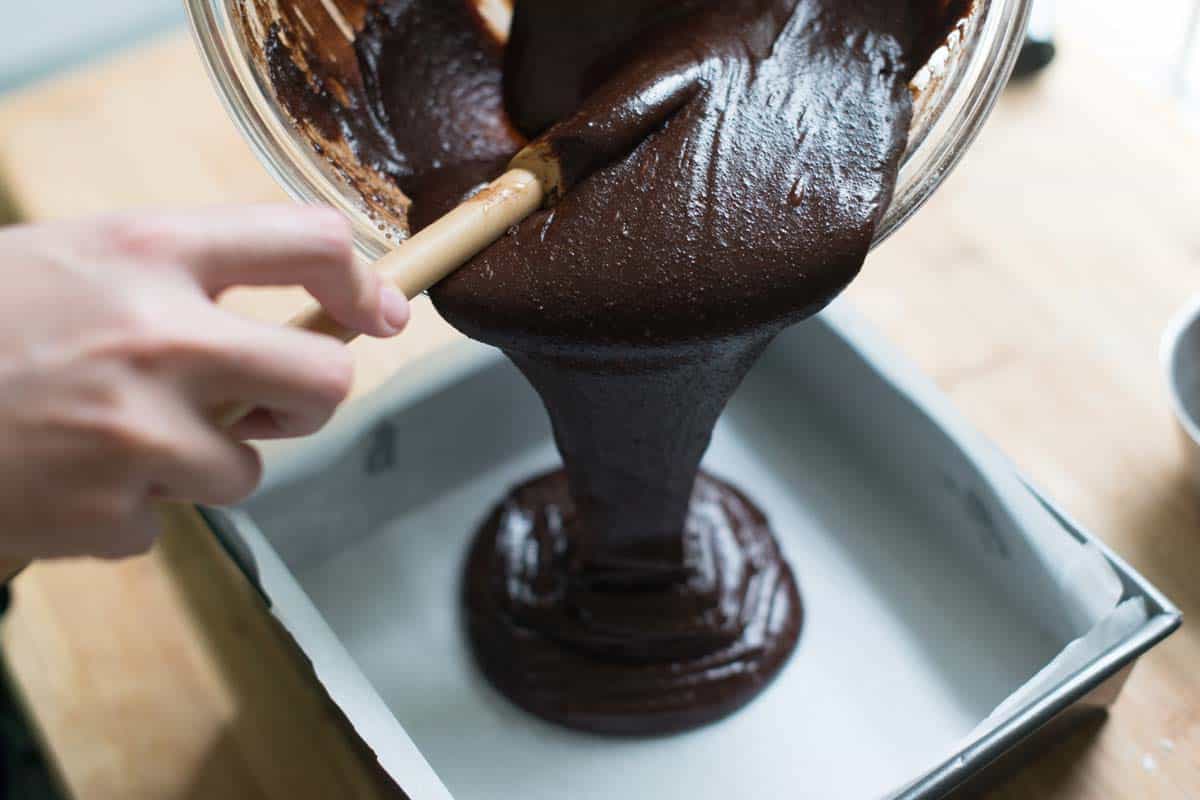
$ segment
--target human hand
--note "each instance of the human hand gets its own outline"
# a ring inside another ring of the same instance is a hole
[[[7,285],[0,297],[0,557],[23,558],[87,555],[121,557],[146,550],[158,532],[157,501],[174,500],[223,505],[243,500],[258,484],[261,468],[258,454],[243,440],[306,435],[320,429],[349,391],[353,365],[347,349],[333,339],[235,316],[212,302],[219,293],[234,285],[304,285],[340,323],[369,335],[394,336],[408,323],[408,301],[354,258],[348,224],[333,210],[301,206],[261,206],[181,214],[143,214],[0,228],[0,271]],[[226,432],[212,421],[219,409],[241,403],[260,409]]]

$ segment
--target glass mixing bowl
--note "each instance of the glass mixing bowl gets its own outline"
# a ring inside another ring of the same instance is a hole
[[[391,224],[380,208],[397,207],[395,202],[380,203],[380,196],[395,189],[382,185],[383,179],[332,161],[325,147],[314,147],[313,133],[291,119],[276,98],[262,55],[263,34],[272,22],[282,19],[280,8],[296,0],[185,0],[193,31],[206,65],[227,109],[273,177],[298,200],[328,204],[341,210],[352,222],[359,253],[372,261],[382,256],[405,232]],[[892,202],[876,234],[875,245],[889,236],[930,197],[973,141],[1009,77],[1021,46],[1032,0],[975,0],[971,16],[961,24],[912,82],[917,101],[909,141]],[[308,2],[298,24],[306,28],[335,25],[349,36],[354,23],[335,11],[346,4]],[[503,27],[507,11],[505,0],[475,0],[494,27]],[[325,19],[309,19],[314,13],[327,15]]]

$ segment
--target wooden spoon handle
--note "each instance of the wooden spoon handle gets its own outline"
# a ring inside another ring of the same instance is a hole
[[[540,181],[526,169],[512,169],[475,195],[401,244],[376,262],[375,269],[410,299],[415,298],[464,264],[541,206],[545,196]],[[290,321],[289,325],[332,336],[348,342],[358,335],[333,320],[318,304],[312,304]]]
[[[512,168],[481,191],[398,246],[375,263],[376,270],[412,300],[447,276],[502,236],[509,229],[523,220],[542,205],[545,195],[541,180],[527,169]],[[331,336],[347,343],[357,337],[358,333],[340,324],[315,302],[287,323],[296,328]],[[222,410],[216,420],[223,428],[232,427],[253,411],[253,405],[237,404]]]

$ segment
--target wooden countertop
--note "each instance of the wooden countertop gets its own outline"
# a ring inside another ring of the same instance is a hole
[[[1068,40],[1059,61],[1035,84],[1011,89],[967,159],[928,206],[872,258],[850,294],[860,309],[932,376],[979,428],[995,440],[1027,475],[1159,586],[1189,615],[1200,611],[1200,506],[1189,487],[1158,367],[1158,338],[1169,316],[1200,288],[1200,141],[1166,105],[1131,85],[1101,59]],[[20,578],[2,637],[9,666],[68,790],[80,799],[381,797],[378,779],[339,734],[339,724],[235,573],[183,511],[176,526],[152,555],[118,565],[78,562],[38,565]],[[176,36],[0,103],[0,182],[17,212],[30,220],[140,206],[250,201],[281,198],[219,108],[189,41]],[[1140,662],[1106,725],[1081,732],[1013,778],[997,798],[1180,798],[1200,796],[1200,629],[1186,627]],[[359,390],[375,385],[405,359],[434,350],[456,336],[422,303],[410,333],[398,341],[361,345]],[[228,300],[247,313],[280,320],[301,300],[295,292],[256,291]]]

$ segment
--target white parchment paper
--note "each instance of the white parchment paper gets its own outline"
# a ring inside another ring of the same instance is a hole
[[[402,387],[316,441],[272,451],[271,466],[289,474],[249,506],[248,540],[274,564],[263,584],[310,655],[334,697],[344,706],[414,800],[498,798],[598,800],[602,798],[869,798],[889,795],[983,734],[1145,621],[1145,608],[1120,603],[1121,582],[1100,553],[1079,543],[1047,513],[1000,456],[966,427],[942,397],[849,315],[837,309],[826,318],[785,335],[754,372],[719,425],[705,467],[739,484],[767,511],[800,584],[807,615],[799,649],[781,676],[757,701],[728,720],[690,734],[650,740],[617,740],[564,731],[521,712],[492,690],[474,669],[458,620],[458,572],[473,529],[510,485],[557,462],[539,403],[510,369],[482,355],[463,360],[458,383],[440,372],[439,393]],[[386,441],[403,448],[402,458],[380,459]]]

